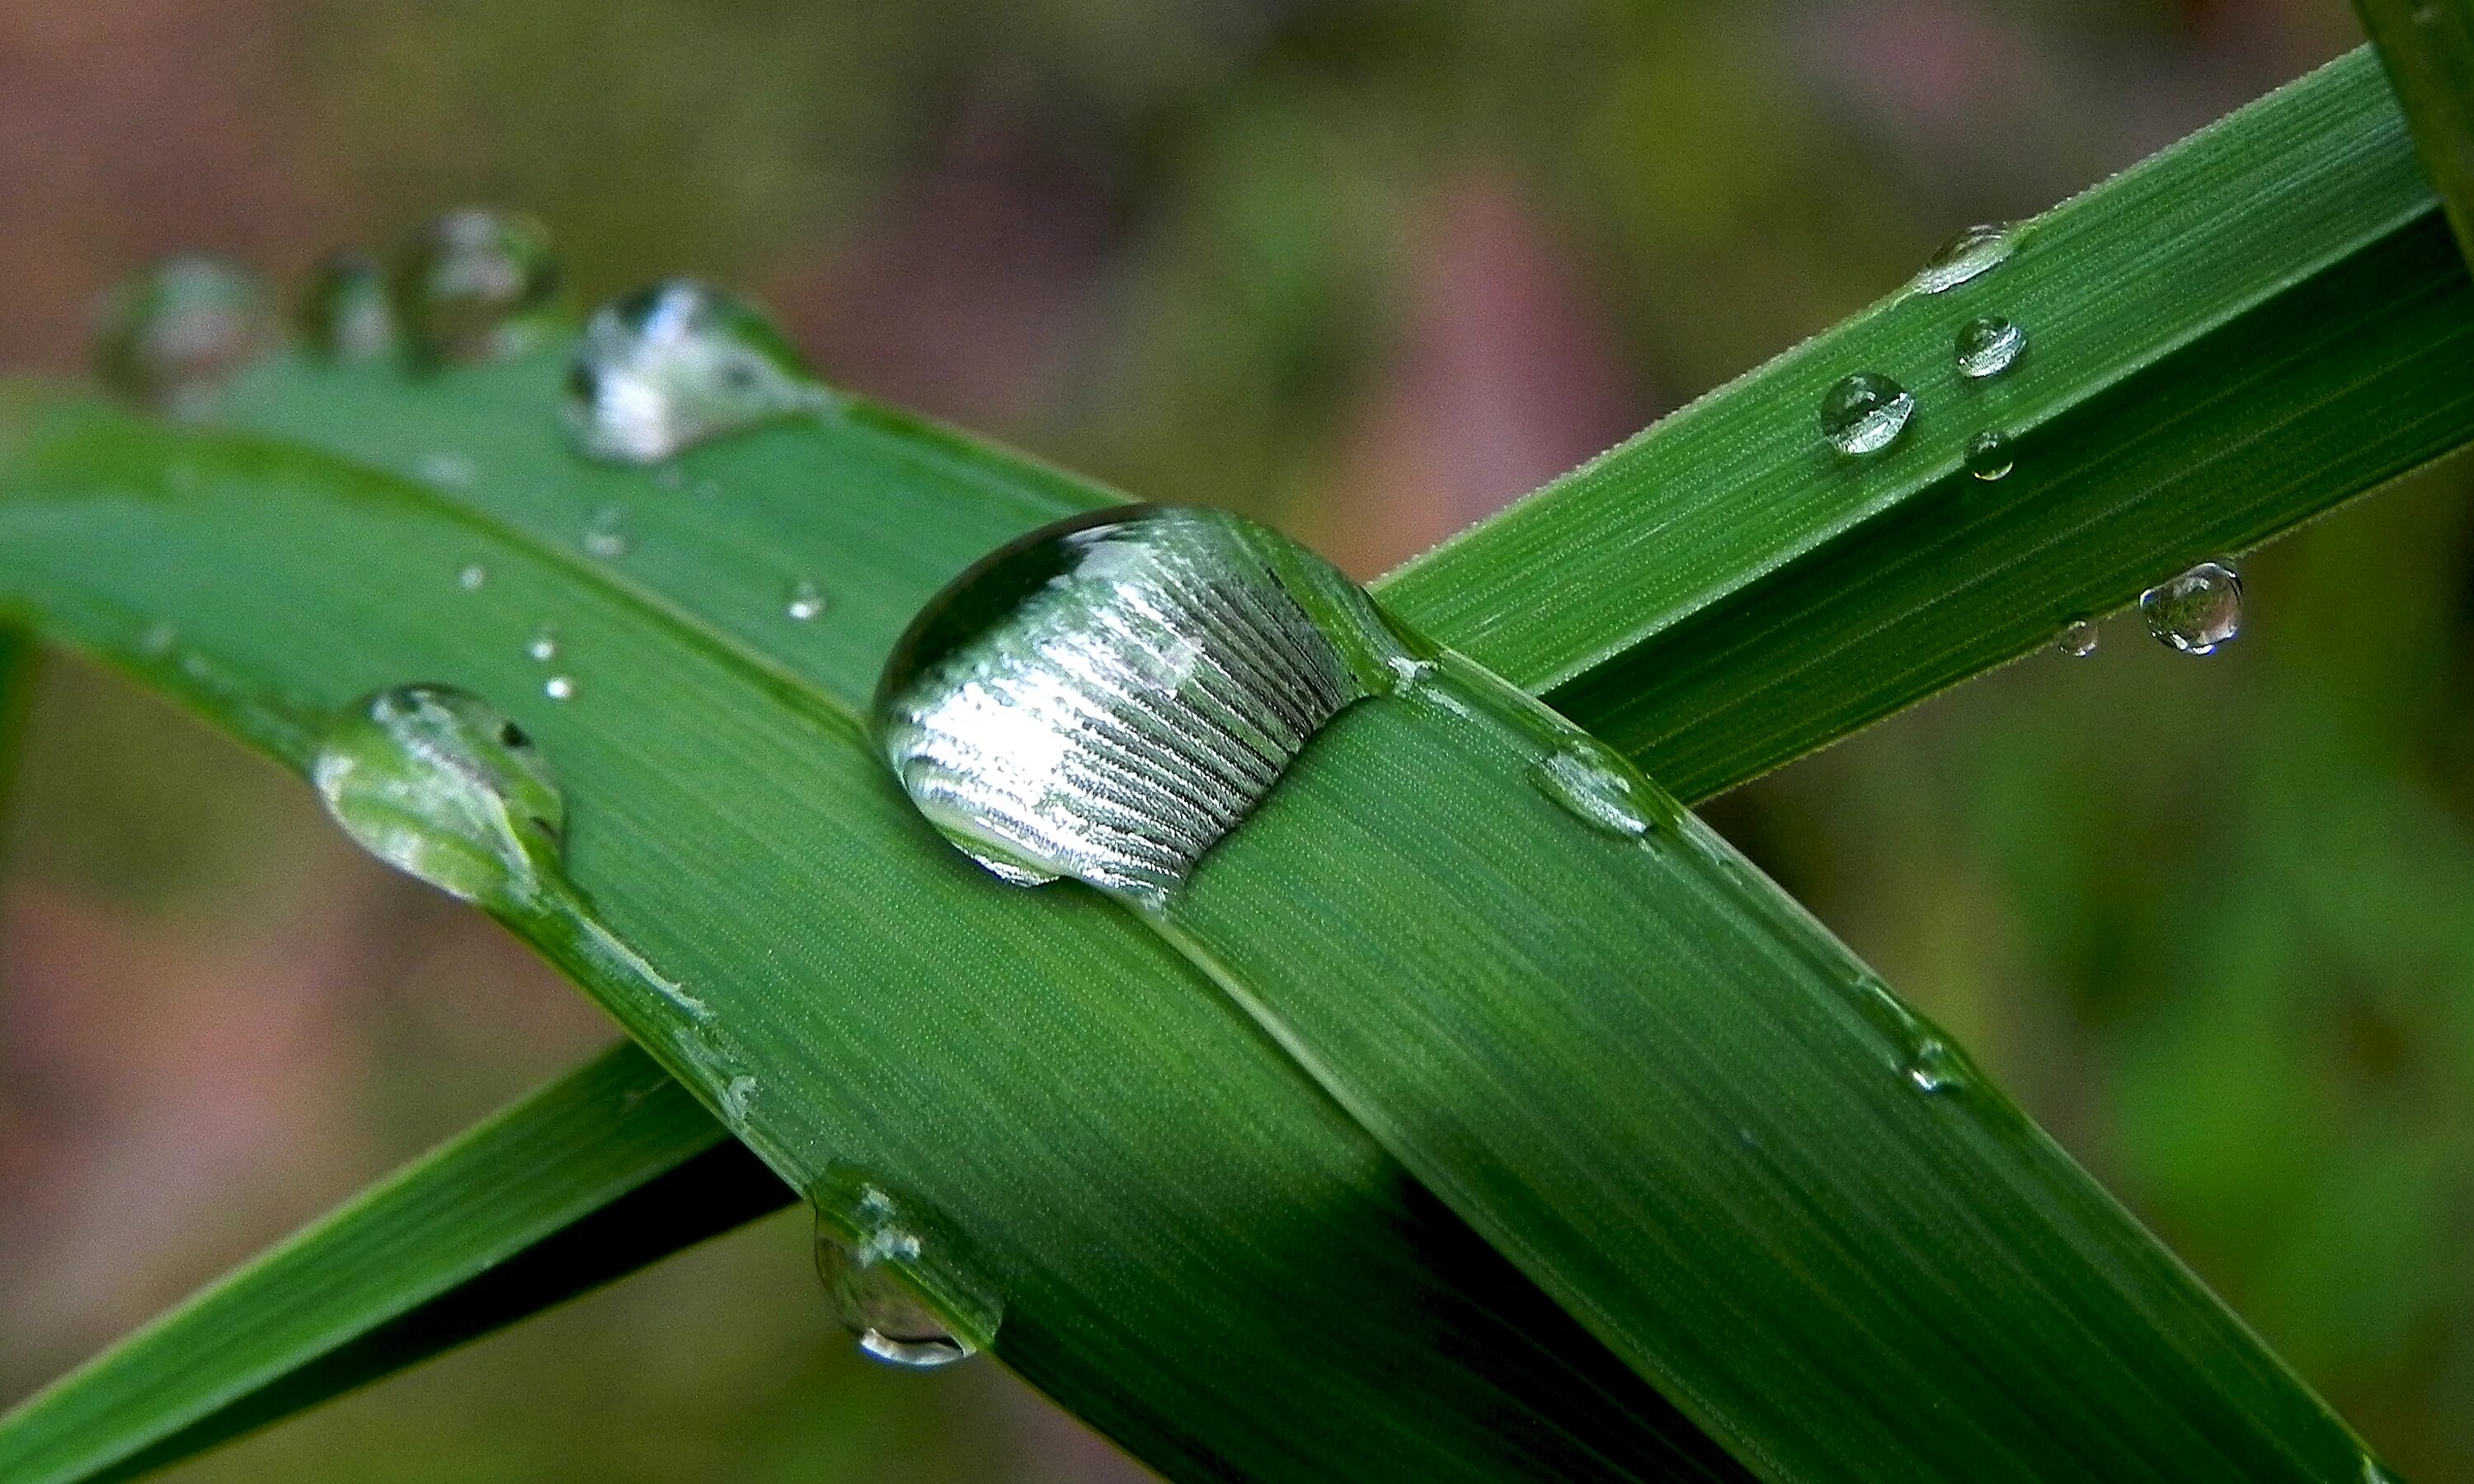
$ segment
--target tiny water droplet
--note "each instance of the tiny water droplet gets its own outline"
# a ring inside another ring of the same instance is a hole
[[[178,644],[179,635],[176,627],[167,622],[158,622],[149,626],[141,636],[140,647],[143,653],[156,658],[168,657]]]
[[[1948,1043],[1937,1038],[1927,1038],[1917,1044],[1904,1070],[1908,1081],[1919,1091],[1934,1094],[1951,1090],[1962,1085],[1967,1078],[1964,1061]]]
[[[527,215],[469,206],[443,214],[417,229],[400,249],[392,267],[390,284],[396,314],[418,362],[475,363],[507,357],[536,346],[548,328],[558,291],[559,275],[545,227]]]
[[[477,562],[462,566],[457,575],[457,581],[460,587],[468,591],[479,589],[485,586],[488,576],[486,567]]]
[[[2216,562],[2202,562],[2165,583],[2142,592],[2139,603],[2152,635],[2170,647],[2195,656],[2206,656],[2239,635],[2243,614],[2243,585],[2237,572]]]
[[[785,610],[788,617],[797,622],[810,622],[821,615],[827,607],[827,599],[816,584],[810,580],[802,579],[793,584],[787,596]]]
[[[1821,428],[1831,444],[1845,456],[1872,455],[1891,445],[1905,428],[1914,411],[1914,399],[1896,380],[1875,371],[1857,371],[1841,378],[1824,396],[1819,415]]]
[[[376,360],[394,353],[398,344],[398,328],[384,271],[373,255],[346,249],[327,255],[305,275],[296,306],[295,323],[306,347],[333,361],[355,363]]]
[[[533,660],[546,663],[555,659],[561,652],[561,644],[557,633],[546,624],[536,629],[527,640],[525,647],[525,655]]]
[[[1957,374],[1969,380],[1980,380],[1998,376],[2012,369],[2028,344],[2025,329],[2003,317],[1988,315],[1968,320],[1957,331],[1953,348]]]
[[[565,675],[558,675],[548,678],[544,684],[544,694],[550,700],[563,702],[572,699],[576,693],[577,687],[572,678]]]
[[[556,874],[565,817],[563,795],[523,730],[477,697],[443,685],[412,684],[382,689],[341,714],[323,736],[311,768],[311,778],[327,811],[355,842],[384,862],[464,899],[501,909],[539,902],[545,877]]]
[[[1400,643],[1356,586],[1311,553],[1271,531],[1220,511],[1123,506],[1061,521],[1008,545],[974,566],[929,603],[887,659],[874,711],[879,745],[915,806],[951,843],[1005,880],[1028,886],[1068,875],[1152,907],[1163,904],[1209,849],[1251,813],[1315,731],[1355,700],[1391,690]]]
[[[1648,831],[1652,821],[1637,801],[1635,786],[1627,770],[1610,751],[1593,741],[1575,740],[1543,758],[1532,768],[1531,778],[1542,793],[1595,830],[1622,837],[1638,837]]]
[[[180,419],[194,420],[209,415],[224,386],[245,365],[272,347],[276,338],[275,310],[260,279],[244,268],[206,255],[181,255],[154,264],[114,289],[102,302],[93,348],[97,376],[113,393]]]
[[[848,1191],[816,1199],[815,1261],[831,1308],[865,1352],[887,1363],[915,1368],[940,1367],[970,1356],[996,1333],[1003,1310],[993,1289],[955,1260],[950,1244],[880,1186],[863,1181]]]
[[[2091,657],[2098,653],[2100,645],[2099,627],[2092,620],[2080,619],[2072,622],[2064,627],[2055,640],[2055,647],[2063,654],[2072,658],[2082,658]]]
[[[582,538],[585,552],[599,558],[614,559],[625,556],[631,548],[631,539],[625,529],[626,513],[622,507],[614,504],[604,506],[595,511],[588,522]]]
[[[578,446],[587,456],[622,463],[656,464],[693,444],[820,403],[824,395],[812,371],[762,312],[734,297],[692,279],[667,280],[601,307],[591,319],[568,377],[568,418]]]
[[[1929,295],[1944,293],[1969,281],[2001,265],[2010,255],[2016,241],[2017,229],[2008,224],[1978,224],[1961,229],[1936,250],[1910,283],[1915,292]]]
[[[1964,453],[1965,466],[1974,477],[1982,481],[1997,481],[2008,475],[2016,466],[2008,435],[1999,430],[1987,429],[1975,434],[1969,441]]]

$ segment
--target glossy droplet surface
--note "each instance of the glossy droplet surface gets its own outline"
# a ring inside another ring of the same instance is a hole
[[[1910,283],[1915,292],[1930,295],[1943,293],[1964,284],[2001,265],[2010,254],[2016,242],[2016,227],[2003,224],[1980,224],[1962,228],[1935,251]]]
[[[1904,1073],[1910,1085],[1919,1091],[1930,1094],[1947,1092],[1964,1085],[1967,1075],[1964,1060],[1943,1040],[1928,1037],[1918,1043],[1904,1067]]]
[[[1998,430],[1987,429],[1972,436],[1964,451],[1964,465],[1974,477],[1982,481],[1996,481],[2007,476],[2016,465],[2008,436]]]
[[[1998,376],[2012,369],[2028,345],[2025,329],[2005,318],[1987,315],[1969,320],[1957,330],[1953,350],[1956,371],[1963,379],[1979,380]]]
[[[416,230],[400,247],[390,273],[391,299],[412,355],[424,362],[476,363],[513,355],[537,344],[548,326],[560,280],[546,228],[523,214],[471,207],[446,213]]]
[[[2239,635],[2243,615],[2244,593],[2241,579],[2231,568],[2214,562],[2203,562],[2143,593],[2138,602],[2153,637],[2174,649],[2196,656],[2206,656]]]
[[[865,1181],[817,1199],[814,1254],[830,1307],[866,1353],[888,1363],[910,1367],[936,1367],[968,1357],[994,1337],[1003,1311],[993,1290],[957,1261],[948,1242],[881,1186]]]
[[[275,311],[262,282],[249,271],[212,256],[183,255],[154,264],[112,291],[101,306],[95,341],[96,373],[109,390],[132,400],[182,419],[208,415],[225,383],[242,367],[273,346],[276,336]]]
[[[2100,646],[2100,635],[2098,627],[2094,621],[2082,619],[2067,624],[2055,639],[2055,648],[2068,657],[2082,658],[2091,657],[2098,653]]]
[[[1575,741],[1548,755],[1532,768],[1532,781],[1547,796],[1571,814],[1601,832],[1622,837],[1638,837],[1649,830],[1652,821],[1640,802],[1628,769],[1603,746],[1590,742]]]
[[[578,689],[576,682],[570,676],[557,675],[549,678],[543,684],[544,695],[549,700],[563,702],[573,699]]]
[[[1066,875],[1149,904],[1166,900],[1208,850],[1251,812],[1316,731],[1346,705],[1390,686],[1400,645],[1357,587],[1322,560],[1269,530],[1217,511],[1130,506],[1063,520],[998,551],[934,598],[896,647],[880,683],[874,718],[881,748],[915,806],[953,844],[1005,880],[1030,885]]]
[[[593,315],[568,376],[568,418],[579,449],[591,457],[624,463],[656,464],[695,443],[822,403],[825,395],[810,370],[764,315],[738,299],[691,279],[671,279],[605,305]]]
[[[544,879],[555,874],[565,821],[564,796],[524,730],[478,697],[443,685],[410,684],[381,690],[344,712],[326,731],[312,765],[311,778],[327,811],[357,844],[390,865],[466,900],[501,908],[535,904],[542,898]]]
[[[812,581],[803,579],[794,583],[787,593],[784,610],[790,619],[803,623],[813,621],[825,611],[828,602],[821,589]]]
[[[1871,455],[1886,448],[1903,433],[1914,412],[1914,399],[1896,380],[1876,371],[1858,371],[1843,377],[1825,395],[1818,416],[1824,437],[1840,454],[1852,456]]]
[[[555,659],[561,652],[561,643],[557,632],[546,624],[535,629],[525,642],[525,655],[535,661],[546,663]]]
[[[365,362],[392,355],[399,344],[398,325],[384,270],[373,255],[347,250],[327,255],[315,266],[303,281],[295,311],[295,324],[306,348],[338,362]]]

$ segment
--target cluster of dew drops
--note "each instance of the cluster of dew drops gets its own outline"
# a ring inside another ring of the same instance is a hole
[[[702,282],[673,278],[603,305],[590,317],[567,377],[565,417],[575,452],[599,462],[653,467],[664,490],[687,488],[668,461],[688,447],[785,416],[830,409],[832,395],[760,310]],[[384,690],[348,713],[320,754],[319,787],[346,830],[397,866],[470,899],[493,899],[536,868],[497,836],[523,788],[535,799],[526,817],[561,806],[527,735],[478,700],[442,687],[404,684]],[[506,359],[545,345],[561,326],[559,272],[544,228],[524,215],[469,207],[442,215],[410,233],[389,262],[344,251],[323,259],[303,280],[293,323],[306,351],[336,365],[397,363],[410,375]],[[871,1181],[816,1200],[816,1260],[831,1306],[864,1352],[898,1366],[935,1367],[965,1357],[995,1331],[1002,1306],[994,1291],[910,1204]],[[185,254],[157,263],[115,290],[102,305],[95,344],[97,376],[113,392],[185,422],[212,418],[230,380],[282,338],[271,297],[256,275],[214,257]],[[521,654],[542,670],[541,694],[557,703],[578,695],[564,637],[545,622],[521,637]],[[577,538],[584,555],[614,562],[633,549],[623,507],[596,508]],[[810,624],[829,610],[829,595],[809,577],[786,581],[777,610],[789,623]],[[472,485],[479,472],[463,454],[436,451],[417,461],[420,479],[451,489]],[[474,560],[451,571],[452,588],[477,593],[492,585],[488,565]],[[405,831],[393,809],[427,798],[428,826]],[[158,623],[142,642],[150,656],[173,652],[179,636]],[[468,754],[453,768],[421,767],[443,750]]]
[[[2205,560],[2142,592],[2138,604],[2149,631],[2158,641],[2181,653],[2205,657],[2239,635],[2244,611],[2241,577],[2226,564]],[[1819,424],[1828,443],[1842,458],[1863,460],[1882,455],[1900,442],[1918,409],[1914,395],[1890,375],[1867,369],[1844,375],[1828,390],[1819,408]],[[1911,294],[1937,298],[1976,282],[2007,262],[2021,240],[2021,228],[2005,225],[1977,225],[1963,229],[1936,251],[1909,283]],[[1963,320],[1953,332],[1951,366],[1963,388],[1989,384],[2015,371],[2029,347],[2025,326],[1999,313],[1978,313]],[[1962,464],[1977,481],[2004,480],[2018,465],[2009,431],[1987,426],[1970,435],[1962,449]],[[2074,658],[2090,658],[2099,646],[2099,630],[2093,616],[2069,621],[2055,639],[2055,648]]]
[[[787,415],[828,408],[834,397],[761,310],[711,285],[679,277],[612,300],[591,315],[567,376],[565,421],[575,452],[596,462],[649,467],[665,491],[686,488],[671,459],[690,446]],[[444,213],[412,231],[386,262],[356,250],[331,252],[304,275],[293,318],[298,342],[311,354],[338,365],[397,363],[410,374],[509,358],[546,343],[563,323],[559,269],[541,224],[520,213],[470,208]],[[112,292],[99,317],[95,354],[98,374],[109,388],[182,421],[210,418],[228,383],[281,338],[272,298],[255,274],[216,257],[187,253],[154,264]],[[625,508],[614,502],[592,512],[576,539],[586,556],[616,562],[634,549]],[[786,578],[776,610],[793,624],[810,624],[829,610],[830,598],[812,578]],[[416,477],[448,490],[471,486],[480,472],[464,453],[436,450],[416,460]],[[540,680],[541,694],[555,702],[574,698],[579,682],[560,665]],[[546,628],[524,642],[524,653],[546,666],[562,658],[560,647]],[[452,573],[457,587],[477,592],[490,583],[486,564],[470,561]]]

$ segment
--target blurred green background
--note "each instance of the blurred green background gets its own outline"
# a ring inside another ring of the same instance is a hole
[[[1147,495],[1249,509],[1370,575],[1890,288],[1957,225],[2034,211],[2356,42],[2344,0],[510,0],[322,5],[306,0],[0,0],[0,366],[74,369],[95,294],[152,255],[201,247],[289,276],[334,243],[385,241],[426,211],[474,199],[532,208],[549,221],[587,300],[682,269],[753,289],[834,378],[985,429]],[[2413,1478],[2474,1480],[2474,466],[2433,470],[2255,559],[2245,636],[2206,661],[2167,653],[2117,619],[2095,658],[2034,658],[1718,802],[1712,817],[1980,1057]],[[0,934],[0,1402],[22,1394],[231,1261],[608,1039],[599,1016],[485,922],[359,858],[293,783],[127,686],[64,658],[45,665],[12,812]],[[912,1376],[861,1364],[826,1322],[796,1220],[784,1217],[178,1472],[182,1480],[1096,1480],[1142,1475],[991,1365]]]

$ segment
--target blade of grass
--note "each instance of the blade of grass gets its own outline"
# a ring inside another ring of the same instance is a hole
[[[386,1375],[791,1202],[796,1197],[727,1135],[685,1089],[633,1044],[622,1044],[479,1125],[279,1246],[34,1398],[0,1431],[0,1478],[24,1481],[130,1477]]]
[[[2438,188],[2462,251],[2474,261],[2474,7],[2462,0],[2356,0],[2356,8],[2404,110],[2429,178]]]
[[[828,1196],[858,1173],[935,1217],[955,1255],[1004,1296],[996,1353],[1044,1390],[1172,1476],[1726,1477],[1736,1472],[1717,1448],[1421,1190],[1275,1048],[1173,954],[1102,904],[1021,900],[951,857],[891,789],[843,700],[648,599],[627,580],[426,491],[281,444],[161,427],[84,403],[24,393],[0,405],[0,609],[126,667],[294,766],[306,762],[322,719],[374,686],[422,677],[501,699],[562,774],[570,800],[569,869],[604,930],[669,981],[567,955],[562,965],[793,1187]],[[524,638],[546,617],[558,623],[574,699],[550,700]],[[1388,1337],[1382,1346],[1334,1343],[1335,1328]],[[729,1066],[716,1065],[709,1026],[727,1029]],[[457,573],[476,562],[489,576],[468,591]]]

